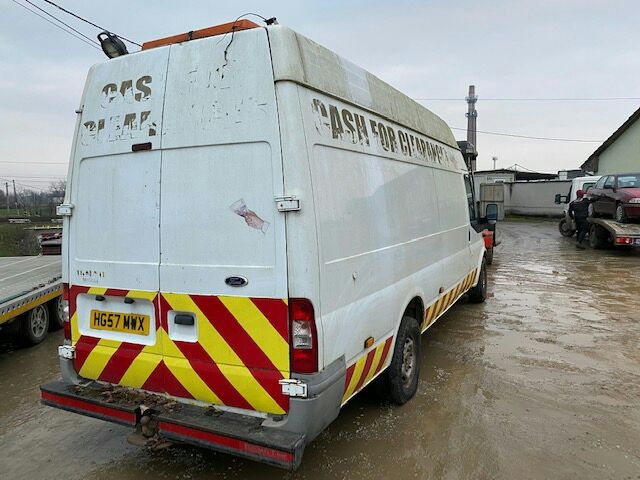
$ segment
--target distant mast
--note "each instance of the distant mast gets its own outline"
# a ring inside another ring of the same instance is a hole
[[[469,85],[469,92],[466,101],[468,104],[468,112],[466,113],[467,121],[467,145],[472,146],[475,154],[471,156],[470,163],[470,169],[472,173],[476,171],[477,144],[476,142],[476,127],[477,112],[475,108],[475,105],[477,101],[477,97],[475,93],[475,85]]]

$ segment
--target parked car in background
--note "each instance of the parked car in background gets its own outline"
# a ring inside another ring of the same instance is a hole
[[[570,189],[566,196],[557,193],[555,196],[555,204],[564,204],[563,211],[563,216],[559,223],[559,230],[562,235],[566,237],[572,237],[576,231],[575,221],[568,214],[568,205],[577,198],[577,191],[582,190],[586,193],[595,186],[596,182],[602,177],[598,176],[585,176],[583,177],[577,177],[572,179]]]
[[[592,202],[589,208],[589,213],[591,217],[610,216],[620,223],[625,223],[630,219],[636,219],[640,218],[640,173],[630,173],[626,174],[620,174],[603,176],[589,192],[588,197]]]

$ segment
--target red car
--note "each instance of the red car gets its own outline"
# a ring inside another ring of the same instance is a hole
[[[640,219],[640,173],[630,173],[628,174],[619,174],[604,176],[599,179],[595,186],[590,189],[588,195],[588,199],[592,202],[589,206],[589,215],[593,217],[604,216],[610,216],[619,222],[624,223],[633,218]]]

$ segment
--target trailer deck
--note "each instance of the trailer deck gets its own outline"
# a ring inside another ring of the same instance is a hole
[[[610,219],[588,217],[588,221],[590,224],[590,243],[593,248],[601,248],[605,246],[624,246],[628,247],[632,246],[636,247],[640,246],[640,224],[628,223],[620,223]]]
[[[28,257],[0,257],[0,324],[4,323],[18,315],[27,311],[39,304],[54,298],[62,293],[61,268],[61,256],[30,256]]]

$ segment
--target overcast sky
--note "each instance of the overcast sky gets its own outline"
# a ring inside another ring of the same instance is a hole
[[[497,101],[493,98],[640,97],[640,64],[637,47],[640,42],[640,14],[637,1],[603,0],[387,1],[243,1],[223,2],[201,1],[108,1],[53,0],[59,4],[115,32],[139,42],[230,21],[249,11],[272,17],[360,65],[413,98],[460,98],[456,101],[422,101],[452,127],[466,128],[464,96],[470,83],[477,85],[478,130],[522,135],[588,140],[605,140],[640,104],[640,100],[590,101]],[[106,61],[104,54],[59,30],[9,0],[0,0],[0,179],[15,178],[20,184],[44,187],[52,177],[65,177],[75,118],[87,69],[94,63]],[[516,164],[545,172],[578,167],[599,143],[556,142],[503,137],[478,133],[479,169],[492,168],[492,156],[498,156],[498,168]],[[30,0],[93,38],[98,31],[47,5],[43,0]],[[465,131],[454,130],[457,139],[465,139]],[[48,162],[49,166],[24,162]]]

